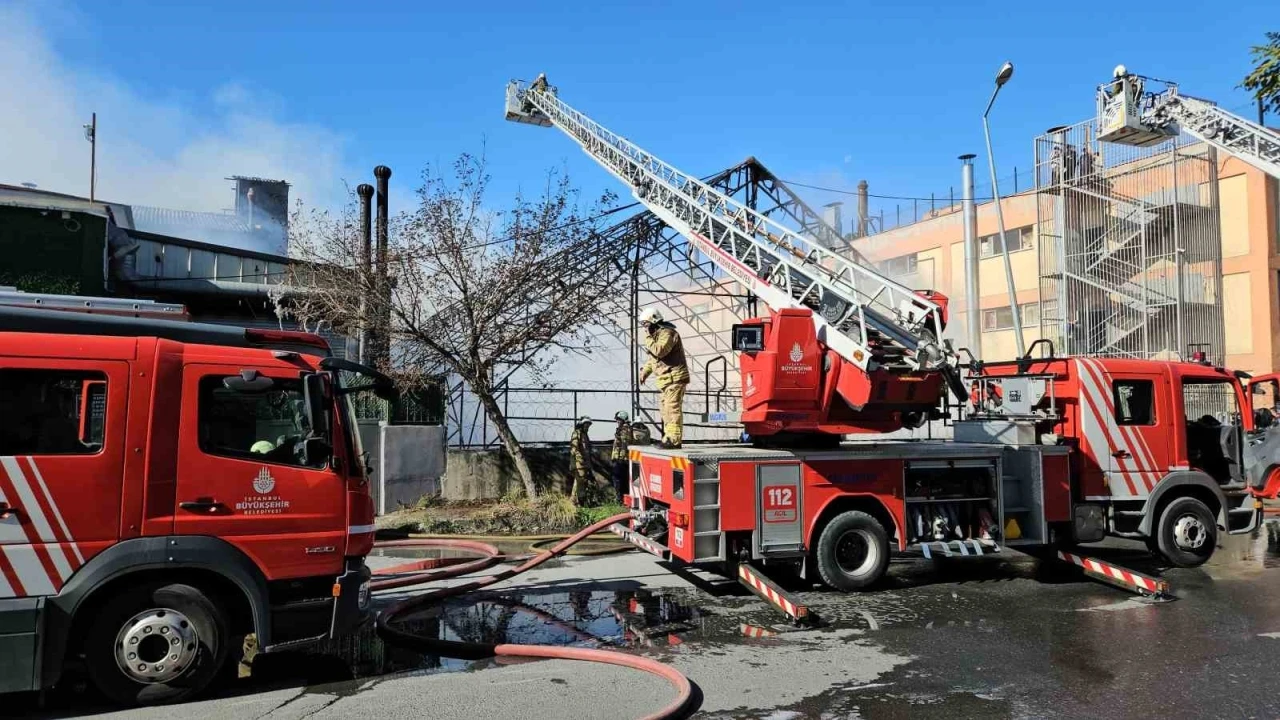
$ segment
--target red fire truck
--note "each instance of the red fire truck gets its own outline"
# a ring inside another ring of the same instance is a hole
[[[389,380],[369,368],[329,356],[326,342],[314,335],[131,317],[0,307],[0,692],[42,689],[56,684],[67,664],[77,663],[109,698],[126,703],[174,702],[200,692],[218,675],[246,633],[255,633],[260,650],[268,651],[349,631],[367,619],[369,571],[362,560],[373,544],[373,509],[360,442],[349,400],[353,389],[389,392]]]
[[[889,277],[834,232],[815,222],[798,231],[756,210],[752,196],[736,198],[674,167],[568,104],[542,74],[531,83],[512,81],[506,88],[505,118],[516,123],[560,129],[631,191],[648,210],[687,241],[689,257],[704,258],[771,309],[774,314],[733,327],[732,348],[740,354],[743,401],[740,417],[752,444],[676,449],[636,448],[630,458],[632,524],[614,531],[657,555],[695,564],[735,566],[738,578],[796,618],[804,614],[750,565],[755,562],[798,565],[807,576],[846,591],[866,587],[884,575],[891,550],[933,555],[981,556],[1004,547],[1086,543],[1111,535],[1141,539],[1176,566],[1203,563],[1214,551],[1218,532],[1246,533],[1259,523],[1261,499],[1279,491],[1280,440],[1270,411],[1254,416],[1245,376],[1200,363],[1054,357],[1052,346],[1040,342],[1042,358],[995,364],[966,363],[944,338],[948,305],[944,294],[910,288]],[[947,417],[947,393],[963,405],[951,440],[932,442],[873,440],[845,444],[844,436],[889,433]],[[1100,566],[1072,555],[1071,560],[1095,573]]]
[[[1196,566],[1213,554],[1219,532],[1245,533],[1260,522],[1262,497],[1275,497],[1280,488],[1280,435],[1270,408],[1254,413],[1246,376],[1204,363],[1053,357],[1050,344],[1037,342],[1042,358],[970,366],[971,403],[954,427],[954,439],[932,441],[884,440],[840,442],[840,433],[901,427],[922,398],[941,396],[936,376],[897,376],[877,397],[869,374],[844,373],[816,337],[808,310],[787,310],[734,327],[734,349],[742,352],[743,420],[754,445],[632,449],[630,503],[635,521],[623,534],[649,551],[695,565],[722,566],[753,562],[799,566],[806,576],[845,591],[867,587],[884,575],[891,552],[912,552],[928,557],[985,555],[1003,548],[1090,543],[1111,536],[1140,539],[1174,566]],[[799,427],[826,441],[797,446],[785,429]],[[871,423],[858,420],[853,404],[876,410]]]

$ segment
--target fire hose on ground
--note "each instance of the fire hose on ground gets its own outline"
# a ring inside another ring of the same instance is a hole
[[[677,690],[677,696],[667,706],[652,714],[644,716],[643,720],[662,720],[685,716],[693,699],[693,687],[688,678],[670,666],[647,658],[610,650],[538,645],[481,643],[445,640],[418,635],[397,627],[395,621],[398,617],[427,608],[445,600],[510,579],[564,553],[571,546],[615,523],[629,521],[630,514],[621,513],[590,526],[535,555],[521,557],[519,565],[454,586],[435,589],[399,601],[379,614],[376,621],[378,634],[388,643],[414,650],[451,658],[470,659],[504,658],[561,659],[603,663],[644,671],[667,680]],[[370,583],[373,591],[398,588],[457,577],[492,567],[506,559],[494,545],[473,540],[461,539],[429,538],[384,541],[376,545],[380,548],[447,549],[478,553],[480,558],[460,562],[456,559],[424,559],[375,571],[376,576],[388,576]]]

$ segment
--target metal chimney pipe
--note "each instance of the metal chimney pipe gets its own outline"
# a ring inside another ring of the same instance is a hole
[[[979,268],[979,254],[977,244],[977,225],[973,160],[976,156],[972,153],[958,156],[962,163],[962,208],[964,227],[964,266],[965,274],[966,320],[969,348],[976,360],[981,358],[981,322]]]
[[[248,225],[250,232],[254,232],[254,190],[251,186],[246,193],[248,216]]]
[[[360,199],[360,228],[362,245],[360,259],[361,265],[366,271],[372,268],[372,200],[374,193],[374,187],[368,184],[361,184],[355,189]]]
[[[356,189],[360,202],[360,271],[367,282],[372,273],[372,199],[375,190],[370,184],[360,184]],[[366,297],[362,293],[360,303],[358,338],[358,362],[367,363],[369,351],[368,344],[368,328],[369,322]]]
[[[864,179],[859,181],[857,188],[857,227],[856,231],[858,237],[866,237],[868,234],[868,182]]]
[[[375,228],[377,248],[377,278],[380,306],[380,316],[377,323],[378,330],[372,359],[375,365],[380,367],[387,362],[389,353],[389,312],[390,290],[388,258],[388,181],[392,174],[391,169],[383,164],[373,168],[376,181],[376,223]]]
[[[836,232],[836,234],[842,238],[844,237],[842,217],[842,202],[837,201],[823,206],[827,211],[826,216],[824,219]]]
[[[388,182],[392,172],[390,168],[382,164],[374,168],[374,174],[377,181],[376,199],[377,217],[376,231],[377,243],[377,260],[379,274],[385,278],[387,274],[386,266],[388,242]]]

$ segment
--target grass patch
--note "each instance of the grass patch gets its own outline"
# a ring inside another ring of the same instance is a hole
[[[521,535],[572,533],[625,510],[620,504],[610,504],[592,507],[577,507],[568,497],[557,494],[545,494],[532,501],[522,498],[505,498],[485,503],[450,503],[437,500],[421,503],[417,507],[382,516],[377,521],[378,528],[428,534]]]

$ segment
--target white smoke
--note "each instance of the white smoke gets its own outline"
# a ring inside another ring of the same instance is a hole
[[[290,197],[329,207],[343,201],[343,177],[364,177],[343,162],[344,138],[328,128],[279,120],[271,110],[282,103],[234,81],[206,89],[209,103],[185,103],[135,89],[127,78],[115,78],[92,68],[76,66],[58,53],[51,29],[67,19],[68,11],[52,3],[0,5],[0,87],[6,100],[0,104],[0,182],[14,185],[30,182],[45,190],[88,196],[90,149],[83,128],[95,111],[98,115],[97,197],[115,202],[218,213],[235,205],[229,175],[245,175],[288,180],[293,186]]]

